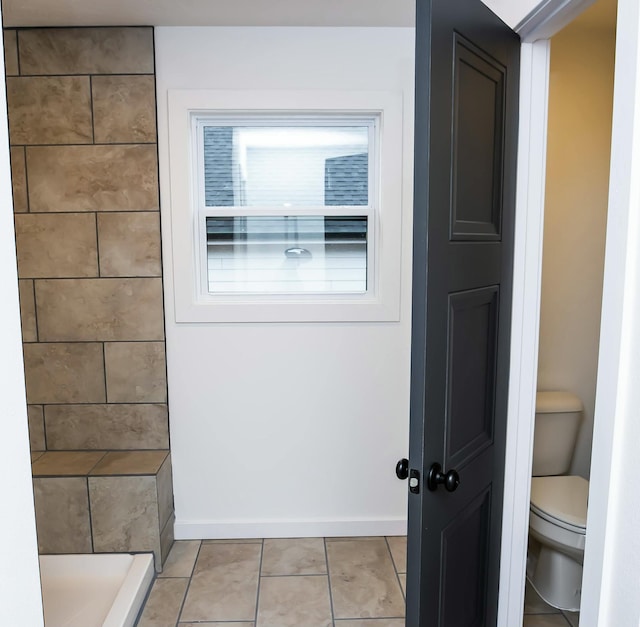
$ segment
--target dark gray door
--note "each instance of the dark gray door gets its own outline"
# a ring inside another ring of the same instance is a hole
[[[504,471],[511,299],[520,39],[478,0],[417,0],[414,260],[409,505],[407,627],[492,627],[496,625]]]

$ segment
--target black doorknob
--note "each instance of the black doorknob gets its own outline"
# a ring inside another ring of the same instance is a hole
[[[440,463],[434,463],[431,467],[427,479],[427,486],[430,491],[436,491],[439,485],[443,485],[448,492],[452,492],[456,490],[460,483],[460,479],[456,470],[452,469],[445,473],[442,470]]]
[[[409,471],[409,464],[408,459],[404,458],[399,460],[396,466],[396,474],[399,480],[403,480],[407,479]]]

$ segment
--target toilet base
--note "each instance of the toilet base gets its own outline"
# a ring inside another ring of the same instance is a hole
[[[527,578],[535,590],[544,601],[555,608],[566,611],[576,612],[580,611],[582,577],[582,565],[570,557],[552,548],[546,547],[538,542],[530,543],[530,551],[527,566]]]

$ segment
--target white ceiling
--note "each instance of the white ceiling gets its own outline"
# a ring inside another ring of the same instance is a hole
[[[192,26],[313,26],[412,27],[415,23],[415,0],[1,0],[4,26],[89,26],[112,25]],[[596,0],[598,1],[579,18],[584,27],[615,29],[615,8],[618,0]],[[514,0],[483,0],[502,15]]]
[[[409,27],[414,25],[415,0],[59,0],[2,0],[2,7],[4,26],[58,26],[107,25],[199,26],[376,26]]]

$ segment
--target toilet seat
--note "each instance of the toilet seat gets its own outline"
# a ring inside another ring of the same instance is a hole
[[[531,484],[531,500],[530,505],[533,513],[550,523],[571,532],[582,535],[586,535],[586,523],[589,482],[582,477],[561,475],[557,476],[533,477]]]

